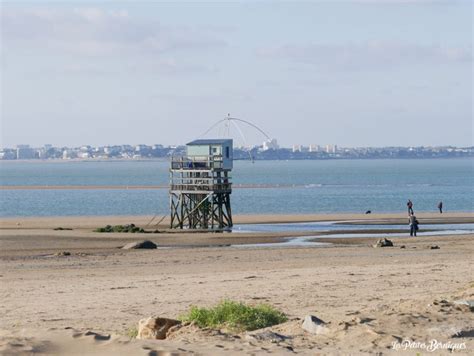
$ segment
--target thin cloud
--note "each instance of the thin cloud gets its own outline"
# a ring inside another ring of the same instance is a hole
[[[116,10],[106,11],[100,8],[90,7],[82,7],[67,10],[51,8],[10,9],[6,8],[1,12],[3,44],[8,48],[30,49],[40,47],[49,51],[56,51],[76,54],[91,55],[130,54],[136,53],[153,55],[175,51],[202,51],[225,47],[227,43],[217,35],[217,31],[212,32],[207,29],[191,28],[184,26],[167,27],[157,22],[144,23],[137,21],[125,10]]]
[[[473,61],[472,47],[449,47],[391,42],[376,41],[360,44],[330,44],[286,45],[258,49],[256,54],[262,58],[276,60],[287,60],[293,62],[324,67],[348,70],[383,68],[400,65],[411,64],[469,62]]]

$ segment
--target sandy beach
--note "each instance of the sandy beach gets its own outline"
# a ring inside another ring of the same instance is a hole
[[[145,227],[153,217],[115,217],[4,218],[0,220],[0,292],[1,298],[0,353],[7,355],[32,354],[134,354],[141,355],[202,354],[206,355],[235,354],[263,355],[268,354],[405,354],[428,353],[421,343],[427,347],[434,339],[439,344],[432,354],[447,354],[449,346],[456,353],[471,354],[474,347],[472,309],[458,301],[474,300],[474,277],[472,265],[474,234],[410,237],[406,235],[391,238],[394,248],[372,248],[377,237],[341,238],[318,239],[314,231],[302,231],[290,236],[314,236],[318,241],[331,243],[320,247],[239,247],[240,244],[283,242],[289,233],[201,233],[113,234],[94,233],[93,229],[106,225],[133,223]],[[272,331],[285,337],[281,340],[258,339],[246,333],[235,334],[224,330],[202,330],[192,325],[181,328],[166,340],[139,340],[128,337],[139,320],[151,316],[177,318],[193,305],[212,306],[225,298],[252,304],[267,303],[287,314],[289,322],[271,327]],[[351,214],[306,215],[236,216],[235,224],[319,221],[350,221],[354,224],[406,224],[405,214],[356,215]],[[474,213],[430,214],[418,213],[421,224],[474,223]],[[310,313],[326,322],[327,332],[320,335],[310,334],[301,328],[302,319]],[[160,247],[155,250],[121,250],[119,246],[144,239],[152,240]],[[403,350],[403,340],[418,342]],[[165,229],[165,219],[160,226],[149,227]],[[70,252],[68,256],[57,254],[63,251]],[[59,227],[72,230],[53,230]]]

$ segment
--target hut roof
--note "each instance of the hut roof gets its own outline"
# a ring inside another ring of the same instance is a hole
[[[197,140],[192,141],[188,143],[187,142],[187,146],[206,145],[211,145],[230,144],[228,143],[232,144],[233,139],[199,139]]]

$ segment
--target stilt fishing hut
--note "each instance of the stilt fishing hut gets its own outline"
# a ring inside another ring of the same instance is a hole
[[[172,157],[170,171],[170,197],[171,229],[198,229],[219,231],[228,230],[232,227],[232,219],[230,197],[232,190],[230,173],[233,167],[233,139],[203,139],[193,141],[187,144],[185,156]]]

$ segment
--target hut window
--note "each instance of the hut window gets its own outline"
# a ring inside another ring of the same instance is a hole
[[[225,154],[226,158],[230,158],[229,157],[230,150],[229,147],[226,147],[225,150],[226,153]]]

